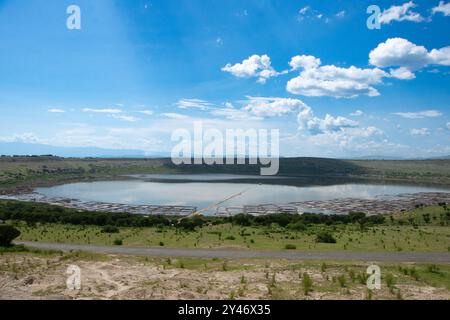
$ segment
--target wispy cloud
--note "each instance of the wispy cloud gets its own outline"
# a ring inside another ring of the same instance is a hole
[[[178,119],[176,120],[184,119],[188,119],[189,117],[189,116],[177,113],[163,113],[162,115],[168,118],[173,119]]]
[[[112,113],[114,114],[111,114],[111,117],[115,119],[124,121],[129,122],[135,122],[140,120],[140,119],[133,116],[121,114]]]
[[[404,118],[411,119],[412,119],[433,118],[442,116],[441,112],[437,110],[423,110],[425,111],[411,112],[401,112],[393,113],[393,114]]]
[[[137,112],[147,115],[153,115],[153,111],[151,110],[141,110]]]
[[[416,136],[426,136],[430,134],[430,133],[428,128],[421,128],[419,129],[412,129],[410,130],[410,134]]]
[[[422,14],[412,11],[412,9],[418,6],[412,1],[408,2],[398,6],[392,6],[381,13],[379,20],[381,24],[389,24],[394,21],[402,21],[421,22],[426,19],[420,15]]]
[[[360,110],[356,110],[355,112],[350,113],[350,116],[360,116],[364,115],[364,112]]]
[[[204,100],[198,99],[180,99],[176,104],[179,108],[184,109],[196,109],[205,110],[212,106],[213,105],[209,102]]]
[[[65,111],[65,110],[58,108],[51,108],[47,110],[48,112],[53,113],[64,113]]]
[[[438,5],[438,6],[432,8],[432,14],[441,13],[446,16],[450,16],[450,2],[446,3],[444,1],[440,1]]]
[[[340,12],[336,13],[336,17],[343,18],[341,17],[345,17],[346,13],[346,12],[345,10],[341,10],[343,11],[338,11]]]
[[[222,117],[229,120],[238,121],[258,120],[262,120],[262,118],[252,115],[246,110],[242,109],[235,108],[233,104],[229,102],[228,102],[224,104],[224,107],[220,108],[216,108],[211,111],[212,116]]]
[[[85,112],[94,113],[105,113],[116,114],[124,112],[120,109],[113,108],[97,109],[89,108],[85,108],[81,111]]]

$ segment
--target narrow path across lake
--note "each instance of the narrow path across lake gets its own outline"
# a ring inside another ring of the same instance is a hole
[[[24,245],[40,249],[48,249],[68,251],[82,251],[107,254],[122,254],[133,255],[156,256],[181,257],[212,258],[238,259],[243,258],[268,258],[298,260],[325,260],[364,261],[375,262],[379,261],[392,262],[411,262],[434,263],[450,263],[450,253],[430,253],[408,252],[345,252],[347,251],[319,252],[299,251],[295,250],[275,251],[235,249],[183,249],[152,247],[101,246],[95,245],[80,245],[74,244],[52,243],[30,242],[16,241],[15,243]]]

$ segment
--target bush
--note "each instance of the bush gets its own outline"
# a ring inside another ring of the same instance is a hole
[[[237,239],[232,235],[229,236],[228,236],[224,239],[229,240],[233,240],[233,241]]]
[[[316,242],[319,243],[336,243],[336,240],[330,232],[323,231],[325,232],[320,232],[316,237]]]
[[[430,265],[427,266],[427,271],[431,273],[434,273],[439,274],[440,272],[440,271],[439,267],[434,264]]]
[[[342,286],[342,288],[346,287],[346,279],[344,275],[341,275],[337,277],[338,282],[341,288]]]
[[[19,230],[18,231],[15,227],[8,225],[0,225],[0,246],[6,247],[11,245],[11,242],[21,234]]]
[[[389,273],[389,274],[386,275],[386,284],[389,289],[392,294],[393,292],[395,287],[395,283],[396,283],[395,279],[393,275]]]
[[[289,223],[287,226],[288,229],[295,231],[304,231],[308,228],[307,227],[303,222],[299,221],[294,223]]]
[[[113,243],[114,245],[118,245],[119,246],[123,245],[123,240],[121,239],[115,239]]]
[[[193,216],[195,217],[188,218],[184,218],[180,220],[178,225],[177,226],[187,231],[193,231],[198,227],[202,227],[206,222],[206,221],[203,217],[199,216]]]
[[[312,280],[310,276],[306,273],[304,273],[303,276],[302,282],[304,294],[306,295],[310,294],[309,293],[312,289]]]
[[[114,226],[109,225],[104,227],[103,227],[101,231],[103,233],[119,233],[120,229]]]
[[[295,250],[296,248],[296,246],[292,244],[286,244],[285,247],[285,249],[290,250]]]

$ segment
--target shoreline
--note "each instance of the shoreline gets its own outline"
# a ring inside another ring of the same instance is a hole
[[[355,198],[342,198],[327,200],[318,200],[291,202],[284,205],[268,204],[221,207],[217,208],[215,213],[207,216],[226,217],[241,213],[257,216],[272,214],[301,214],[306,213],[339,214],[347,214],[351,212],[362,212],[368,215],[384,215],[413,209],[425,206],[433,206],[445,203],[450,203],[450,192],[419,192],[394,195],[380,195],[371,199]],[[91,201],[62,197],[49,197],[34,191],[33,192],[13,195],[0,195],[0,200],[6,200],[42,203],[71,209],[98,212],[113,213],[127,213],[147,215],[188,216],[196,213],[198,208],[194,206],[146,204],[144,205]]]

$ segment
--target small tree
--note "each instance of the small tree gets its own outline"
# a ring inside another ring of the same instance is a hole
[[[16,238],[21,234],[19,230],[18,231],[15,227],[8,225],[0,225],[0,246],[10,246],[12,241]]]
[[[101,231],[103,233],[118,233],[120,232],[119,228],[115,227],[116,226],[106,225],[108,226],[104,226]]]
[[[321,243],[336,243],[336,240],[330,232],[323,231],[318,234],[317,234],[316,238],[316,242]]]
[[[115,245],[119,246],[123,245],[123,240],[121,239],[115,239],[113,243]]]

